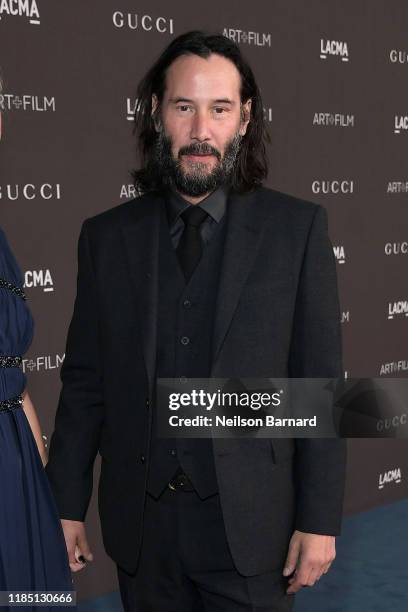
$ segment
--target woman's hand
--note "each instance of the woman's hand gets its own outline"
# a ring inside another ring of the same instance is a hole
[[[26,389],[25,389],[22,395],[23,399],[23,408],[33,434],[44,468],[48,461],[48,457],[47,452],[43,438],[40,425],[34,406],[28,393]]]

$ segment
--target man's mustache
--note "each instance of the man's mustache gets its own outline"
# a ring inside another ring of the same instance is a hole
[[[221,155],[219,151],[210,145],[206,143],[198,144],[193,144],[186,146],[180,148],[178,155],[179,159],[183,155],[212,155],[216,156],[220,161]]]

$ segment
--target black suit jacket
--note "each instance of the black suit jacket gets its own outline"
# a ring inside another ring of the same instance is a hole
[[[160,215],[164,214],[164,199],[156,192],[118,206],[84,222],[79,240],[77,293],[61,375],[63,384],[51,441],[47,471],[62,519],[84,520],[91,495],[94,458],[99,450],[102,460],[98,502],[105,549],[116,562],[130,572],[136,569],[140,544],[151,426],[151,401],[155,379],[158,237]],[[320,206],[263,187],[243,196],[232,192],[229,199],[229,218],[214,326],[212,372],[213,377],[329,377],[342,375],[340,317],[334,256],[327,232],[327,212]],[[330,439],[239,439],[213,439],[215,464],[227,536],[236,567],[242,574],[251,575],[283,566],[292,529],[315,533],[337,535],[340,530],[345,471],[345,441]]]

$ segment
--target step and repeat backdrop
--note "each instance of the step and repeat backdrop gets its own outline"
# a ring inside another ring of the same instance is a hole
[[[239,4],[209,0],[203,5],[185,2],[110,0],[105,2],[70,0],[0,0],[0,65],[4,86],[1,102],[3,136],[0,145],[0,222],[23,270],[27,295],[35,318],[35,338],[23,364],[46,439],[51,435],[60,386],[59,371],[64,358],[66,335],[75,296],[77,264],[76,253],[78,235],[84,219],[135,197],[130,173],[137,163],[135,137],[132,130],[138,80],[172,38],[189,29],[204,29],[221,33],[237,42],[253,67],[263,95],[265,118],[271,134],[268,186],[326,206],[329,214],[330,234],[338,267],[345,368],[347,377],[406,377],[408,373],[408,37],[408,3],[404,0],[308,0],[270,0]],[[408,442],[401,439],[349,439],[349,468],[344,512],[355,512],[408,496]],[[113,565],[103,551],[97,515],[95,491],[87,519],[89,537],[96,561],[74,578],[81,598],[116,589]],[[384,423],[384,428],[399,428],[399,419]]]

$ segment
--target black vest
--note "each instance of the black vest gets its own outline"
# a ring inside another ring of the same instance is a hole
[[[159,280],[157,334],[157,361],[156,378],[186,377],[191,378],[209,378],[211,368],[212,336],[219,277],[226,229],[227,213],[214,229],[209,243],[204,247],[202,257],[187,285],[172,244],[166,216],[162,214],[159,245]],[[211,439],[198,438],[194,439],[175,439],[159,438],[156,433],[157,418],[155,412],[158,406],[155,400],[154,405],[153,422],[147,491],[158,498],[180,466],[191,480],[200,497],[205,498],[216,493],[218,489],[216,477]]]

